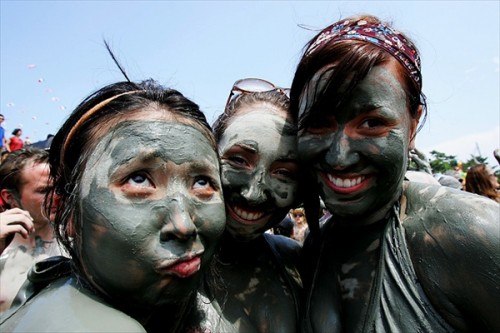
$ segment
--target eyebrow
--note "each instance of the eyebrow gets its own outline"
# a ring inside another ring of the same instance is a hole
[[[298,165],[298,157],[296,156],[291,156],[293,157],[287,156],[280,156],[274,161],[277,162],[282,162],[289,163],[293,163]]]
[[[251,153],[255,153],[254,154],[259,152],[258,147],[258,143],[252,140],[243,140],[245,141],[238,142],[233,145],[236,146],[237,146]]]
[[[137,154],[133,155],[123,156],[122,158],[114,160],[111,165],[114,170],[118,169],[117,168],[139,162],[142,163],[152,161],[156,159],[161,157],[157,150],[153,151],[143,152],[138,152]]]

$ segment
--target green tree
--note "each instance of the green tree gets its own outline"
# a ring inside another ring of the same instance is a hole
[[[449,170],[453,170],[454,168],[457,164],[456,156],[454,155],[447,155],[444,153],[433,150],[429,153],[433,156],[430,159],[430,163],[432,170],[433,173],[444,173]]]
[[[488,164],[487,160],[488,158],[487,157],[483,157],[479,155],[471,155],[470,159],[469,159],[465,162],[462,164],[462,168],[465,172],[466,171],[471,167],[478,164]]]

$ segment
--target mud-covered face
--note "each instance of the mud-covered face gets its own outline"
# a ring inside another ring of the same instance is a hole
[[[394,64],[388,63],[373,68],[366,77],[355,89],[350,99],[339,109],[325,109],[314,119],[310,119],[310,126],[299,132],[299,154],[314,170],[320,189],[320,194],[328,210],[339,216],[355,217],[359,223],[370,223],[382,218],[400,194],[406,168],[410,143],[415,131],[418,120],[411,119],[407,106],[404,90],[396,74]],[[304,96],[315,96],[314,92],[304,92]],[[321,88],[320,83],[309,85]],[[325,76],[318,73],[317,78]],[[309,100],[308,105],[314,104]]]
[[[296,132],[294,126],[281,115],[271,111],[265,105],[258,107],[252,106],[252,110],[246,112],[242,110],[233,118],[221,137],[219,144],[219,151],[222,162],[222,181],[226,203],[227,219],[227,230],[237,239],[253,239],[282,220],[296,199],[298,183],[297,179],[298,173]]]
[[[202,268],[208,263],[213,253],[216,242],[224,229],[225,213],[221,189],[217,155],[205,136],[193,126],[172,121],[139,119],[121,122],[102,138],[92,152],[85,167],[80,188],[81,226],[77,240],[77,249],[80,255],[84,273],[91,284],[116,300],[122,300],[138,306],[159,305],[177,301],[196,289]]]

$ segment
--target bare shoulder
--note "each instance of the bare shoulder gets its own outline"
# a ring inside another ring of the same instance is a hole
[[[484,197],[446,187],[413,183],[406,185],[403,203],[402,222],[406,232],[408,247],[416,273],[431,301],[457,329],[469,329],[475,325],[489,331],[500,329],[500,320],[492,309],[500,307],[498,295],[498,279],[500,275],[500,252],[498,248],[500,241],[500,205],[494,201]],[[483,304],[490,304],[486,308]]]
[[[440,248],[441,255],[461,255],[462,260],[472,254],[492,254],[492,259],[499,260],[498,246],[500,239],[500,204],[490,199],[466,192],[452,189],[447,187],[410,183],[405,190],[405,197],[406,201],[402,219],[409,241],[419,247]],[[435,257],[440,253],[434,253]]]
[[[480,229],[493,231],[499,229],[500,215],[500,205],[494,201],[485,197],[443,186],[428,185],[417,183],[410,183],[405,187],[406,207],[404,214],[405,226],[414,227],[418,220],[426,227],[431,227],[440,226],[454,229],[459,228],[459,229],[476,230],[476,234],[480,237]]]
[[[113,308],[79,288],[74,279],[65,277],[57,280],[7,318],[3,318],[0,327],[0,331],[11,332],[145,332],[143,326],[134,319],[124,313]]]

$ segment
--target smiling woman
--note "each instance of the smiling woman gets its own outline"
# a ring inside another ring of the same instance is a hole
[[[298,327],[298,311],[301,282],[296,266],[300,245],[290,238],[268,234],[264,232],[278,224],[298,201],[299,167],[297,157],[296,128],[288,114],[289,100],[284,89],[278,88],[266,81],[258,79],[245,79],[235,82],[224,113],[215,122],[214,129],[221,158],[222,180],[227,216],[226,228],[216,260],[221,279],[225,283],[227,290],[215,293],[215,298],[221,309],[220,314],[229,324],[224,327],[216,327],[215,331],[234,332],[295,332]]]
[[[167,332],[174,332],[199,325],[190,318],[196,318],[196,290],[204,271],[210,263],[218,239],[224,228],[225,216],[215,142],[205,118],[196,105],[175,90],[165,89],[150,80],[139,84],[124,82],[107,86],[90,96],[78,106],[54,138],[50,152],[51,178],[54,183],[53,201],[59,202],[55,221],[59,239],[71,255],[71,271],[61,275],[61,260],[52,266],[54,273],[53,282],[16,311],[9,314],[1,326],[2,330],[15,332],[28,331],[84,331],[88,332],[156,330],[154,318],[162,318],[161,327]],[[50,263],[42,268],[36,266],[31,281],[47,280],[47,267]],[[43,318],[44,326],[40,325],[39,318]],[[62,312],[65,321],[58,319]]]
[[[291,112],[299,123],[298,152],[311,176],[305,204],[311,231],[304,250],[306,260],[303,278],[307,294],[302,328],[306,332],[411,332],[500,331],[498,285],[500,268],[499,237],[499,205],[493,201],[438,185],[413,182],[405,179],[409,154],[413,148],[419,122],[427,109],[423,93],[419,51],[405,35],[373,16],[361,16],[343,19],[325,28],[310,41],[296,71],[291,90]],[[319,230],[317,215],[319,204],[316,193],[320,195],[332,217]]]

